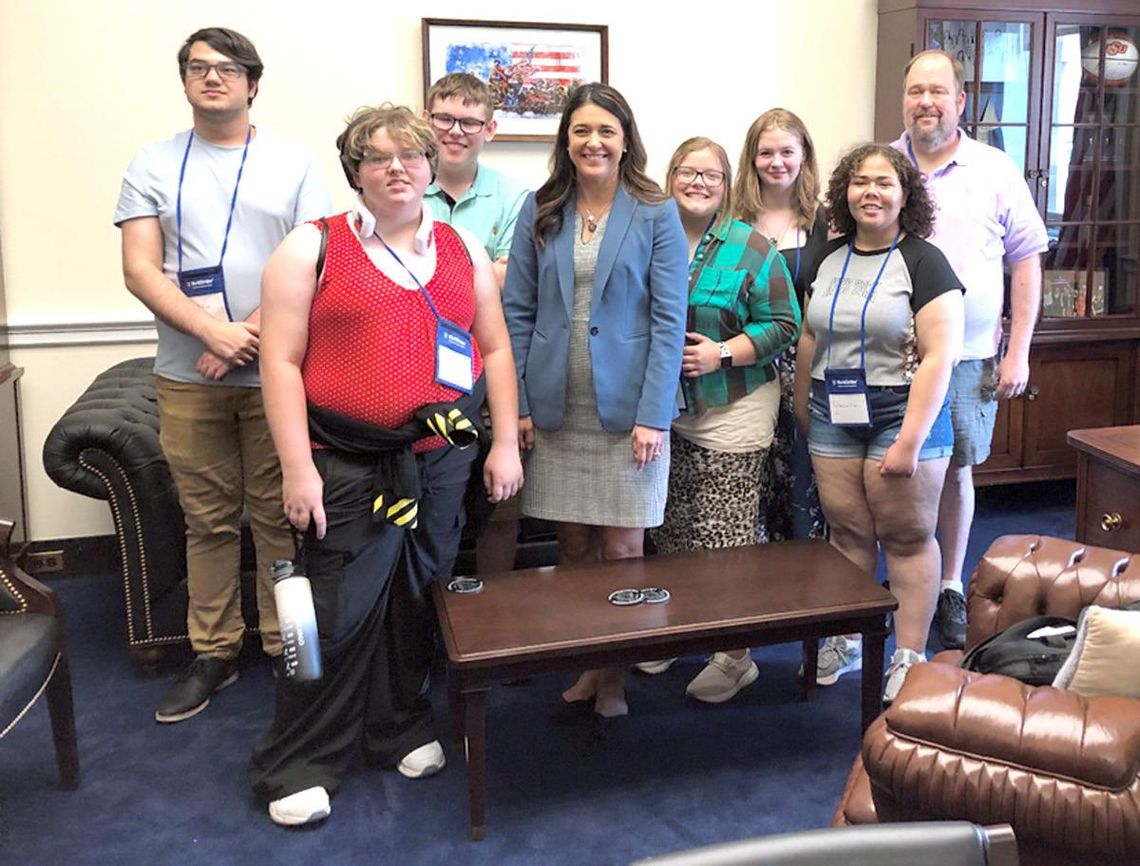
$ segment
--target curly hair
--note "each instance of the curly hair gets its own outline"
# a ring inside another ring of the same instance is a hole
[[[826,211],[829,222],[834,230],[843,235],[853,234],[856,229],[856,222],[848,207],[847,190],[852,178],[868,158],[880,156],[890,163],[898,177],[901,189],[905,197],[899,216],[900,228],[908,234],[926,238],[932,233],[934,218],[934,205],[924,185],[921,173],[903,154],[886,144],[866,143],[855,147],[843,156],[830,176],[827,193]]]

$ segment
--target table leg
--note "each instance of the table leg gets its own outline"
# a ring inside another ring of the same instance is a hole
[[[818,656],[819,644],[816,638],[803,640],[802,662],[804,674],[802,678],[803,695],[805,700],[811,700],[814,696],[817,684],[816,673],[818,666]]]
[[[463,693],[465,704],[465,722],[470,808],[470,831],[472,841],[481,841],[485,835],[485,742],[486,696],[489,689],[484,688]]]
[[[447,673],[448,704],[453,742],[458,748],[463,748],[465,744],[465,697],[460,685],[458,673],[449,669]]]
[[[885,629],[863,632],[862,702],[862,728],[864,732],[883,710],[882,697],[883,682],[884,648],[886,633]]]

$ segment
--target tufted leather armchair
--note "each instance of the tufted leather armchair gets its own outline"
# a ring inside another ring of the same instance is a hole
[[[128,646],[142,666],[152,668],[160,659],[164,648],[189,642],[186,624],[187,603],[184,518],[159,438],[159,421],[153,369],[154,357],[125,360],[100,373],[52,428],[44,444],[43,459],[46,472],[59,487],[109,502],[118,544],[126,612]],[[243,614],[246,623],[257,623],[252,573],[243,577]]]
[[[79,785],[79,767],[69,665],[64,642],[61,610],[52,591],[17,568],[8,554],[8,546],[13,527],[10,521],[0,519],[0,738],[4,737],[24,716],[41,694],[46,693],[56,755],[62,787],[72,791]]]
[[[1140,864],[1140,699],[1115,696],[1086,697],[1050,687],[1031,687],[1005,676],[976,674],[957,667],[963,651],[948,651],[911,670],[894,704],[869,727],[832,823],[837,825],[936,819],[961,819],[984,824],[1009,823],[1015,830],[1023,866],[1097,865]],[[1029,616],[1044,614],[1073,618],[1090,603],[1114,608],[1140,600],[1140,556],[1049,537],[1020,535],[998,538],[981,560],[969,586],[967,648]]]

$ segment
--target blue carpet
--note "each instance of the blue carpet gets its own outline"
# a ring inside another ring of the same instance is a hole
[[[204,713],[178,725],[160,726],[153,722],[153,707],[170,679],[139,675],[126,651],[120,586],[113,577],[97,576],[60,580],[54,585],[67,612],[83,782],[76,792],[59,791],[46,709],[43,700],[0,743],[0,862],[36,864],[372,864],[622,864],[641,857],[731,839],[828,825],[859,742],[859,679],[850,676],[806,703],[799,697],[797,644],[755,650],[762,678],[728,704],[714,708],[685,701],[684,685],[701,668],[701,659],[684,659],[662,676],[628,678],[631,715],[604,731],[560,707],[559,693],[568,678],[547,677],[493,691],[488,710],[487,840],[468,842],[467,786],[461,754],[443,737],[450,765],[436,778],[412,781],[391,773],[357,768],[337,794],[330,820],[315,829],[287,830],[273,826],[245,783],[245,767],[251,745],[269,721],[272,685],[268,667],[253,654],[245,660],[238,683],[218,695]],[[967,565],[971,566],[998,534],[1032,532],[1072,537],[1074,490],[1071,482],[981,490]],[[438,683],[432,694],[441,733],[447,732],[445,690]]]

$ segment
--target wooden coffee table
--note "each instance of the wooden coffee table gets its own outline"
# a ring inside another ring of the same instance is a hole
[[[806,671],[816,670],[819,637],[856,632],[863,634],[862,729],[880,713],[887,614],[898,608],[896,599],[824,541],[811,540],[624,560],[577,567],[547,567],[487,576],[482,593],[455,594],[438,582],[433,589],[447,653],[450,714],[456,743],[467,748],[472,839],[484,838],[484,802],[486,695],[494,685],[517,678],[560,671],[623,665],[645,660],[802,640]],[[621,607],[607,601],[614,589],[664,587],[672,594],[669,602]],[[815,688],[815,677],[805,677],[805,696]]]

